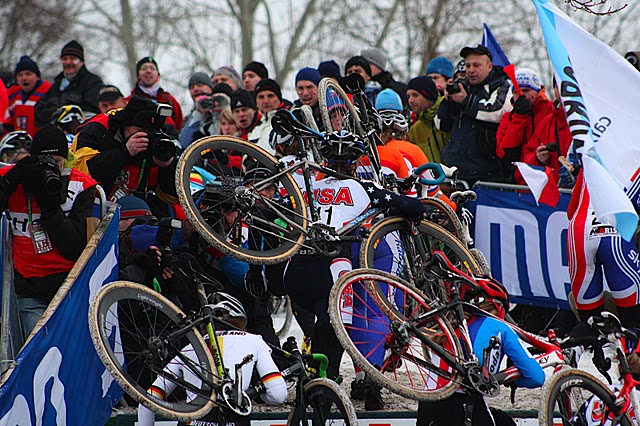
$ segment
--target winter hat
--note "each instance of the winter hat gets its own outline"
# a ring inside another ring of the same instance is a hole
[[[398,93],[391,89],[387,88],[379,92],[376,98],[375,105],[375,109],[379,111],[386,110],[402,111],[403,107],[401,99]]]
[[[372,74],[370,65],[368,61],[365,57],[361,56],[352,56],[347,62],[344,69],[345,69],[345,74],[349,68],[353,66],[361,66],[368,75],[371,76]]]
[[[113,85],[105,85],[100,89],[98,97],[98,102],[109,102],[124,97],[119,88]]]
[[[268,71],[265,65],[262,63],[255,61],[253,61],[248,64],[244,67],[243,74],[245,71],[249,71],[253,72],[259,76],[263,79],[268,78]]]
[[[132,125],[144,128],[148,128],[155,124],[155,120],[157,104],[152,100],[148,98],[139,96],[132,96],[126,107],[121,112],[124,126]]]
[[[321,79],[321,76],[317,69],[306,67],[299,70],[296,76],[295,80],[296,84],[300,81],[310,81],[318,86]]]
[[[517,83],[519,87],[524,88],[528,88],[534,90],[537,92],[541,91],[542,86],[541,82],[538,77],[536,73],[532,69],[526,68],[519,68],[515,74]]]
[[[148,56],[143,58],[137,62],[136,67],[136,75],[138,74],[142,66],[147,63],[151,63],[155,65],[155,66],[158,71],[158,75],[159,73],[159,68],[157,63],[154,58]]]
[[[324,61],[320,63],[318,67],[318,71],[322,77],[331,77],[336,79],[340,79],[341,75],[339,66],[333,59],[328,61]]]
[[[36,74],[37,77],[40,78],[41,74],[37,63],[27,56],[22,56],[16,66],[14,72],[14,78],[19,73],[26,70],[31,71]]]
[[[65,133],[57,127],[52,124],[48,123],[34,134],[31,150],[31,156],[46,155],[60,155],[66,159],[68,154],[68,141]]]
[[[435,73],[439,74],[448,78],[453,78],[454,69],[452,62],[448,59],[444,57],[436,57],[429,62],[426,70],[424,75]]]
[[[438,93],[435,84],[432,79],[426,76],[419,76],[410,80],[407,86],[407,90],[411,89],[416,91],[428,100],[432,101],[436,101],[438,97]]]
[[[128,195],[117,199],[116,203],[120,206],[120,219],[143,218],[152,216],[151,210],[147,203],[142,199],[132,195]]]
[[[256,85],[253,93],[256,98],[259,92],[266,91],[271,91],[276,94],[279,100],[282,100],[282,97],[280,85],[274,80],[269,78],[264,78],[259,81]]]
[[[223,66],[216,69],[216,70],[213,75],[212,78],[216,75],[221,74],[226,75],[232,79],[236,83],[238,87],[242,87],[242,79],[240,75],[238,73],[233,66]]]
[[[194,72],[189,79],[188,86],[190,89],[193,85],[198,84],[202,84],[206,85],[213,90],[213,86],[211,80],[207,74],[203,72]]]
[[[60,57],[68,56],[74,56],[84,62],[84,50],[82,46],[75,40],[73,40],[68,43],[62,48]]]
[[[365,49],[361,51],[361,56],[365,58],[370,64],[377,66],[380,70],[384,71],[386,67],[387,62],[387,58],[385,54],[380,49],[376,48],[371,48],[369,49]]]
[[[230,98],[234,90],[228,84],[224,83],[217,83],[212,89],[212,94],[221,93],[226,95]]]
[[[244,107],[250,108],[256,110],[257,106],[253,97],[251,93],[246,90],[242,89],[238,89],[231,94],[231,109],[233,110],[237,108]]]
[[[485,46],[480,44],[475,44],[477,45],[472,45],[463,47],[460,52],[460,56],[464,58],[471,54],[484,55],[488,56],[491,61],[492,59],[492,55],[489,49]]]

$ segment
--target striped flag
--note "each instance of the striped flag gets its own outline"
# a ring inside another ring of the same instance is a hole
[[[637,138],[637,118],[640,114],[640,98],[634,88],[640,87],[640,73],[620,55],[580,27],[548,0],[532,0],[536,7],[545,40],[548,53],[552,63],[575,146],[581,157],[584,175],[591,198],[591,203],[599,221],[613,225],[624,239],[629,241],[635,232],[638,220],[631,198],[637,203],[640,191],[639,171],[640,143]],[[607,76],[606,85],[601,78]]]
[[[537,204],[543,203],[555,208],[560,198],[560,194],[551,168],[545,167],[535,166],[521,162],[513,162],[520,172],[523,178],[529,187],[535,199]]]

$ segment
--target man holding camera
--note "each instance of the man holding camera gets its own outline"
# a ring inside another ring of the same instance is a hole
[[[511,111],[511,87],[507,76],[501,67],[493,67],[491,53],[484,45],[465,46],[459,54],[465,59],[466,79],[456,80],[446,88],[447,94],[445,99],[439,106],[435,123],[442,131],[451,131],[451,139],[442,152],[443,161],[450,166],[457,166],[459,170],[459,177],[471,184],[478,180],[500,181],[509,178],[509,170],[503,170],[501,159],[496,156],[496,135],[499,123],[503,113]]]
[[[146,200],[157,217],[166,217],[169,212],[165,203],[177,204],[174,179],[176,160],[176,147],[168,135],[162,132],[165,119],[171,116],[171,106],[164,104],[157,104],[150,99],[134,96],[124,109],[97,116],[81,127],[76,140],[77,167],[88,170],[89,174],[103,185],[109,198],[116,199],[124,195],[135,194]],[[149,193],[155,191],[156,197],[149,197]]]
[[[93,208],[96,181],[76,169],[65,169],[64,165],[68,152],[67,139],[64,132],[51,124],[47,124],[35,134],[30,154],[14,165],[0,169],[0,202],[3,210],[8,210],[8,216],[13,236],[12,247],[15,288],[24,337],[30,334],[78,258],[86,246],[86,218],[90,217]]]

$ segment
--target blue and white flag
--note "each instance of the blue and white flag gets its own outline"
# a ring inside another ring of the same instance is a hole
[[[486,23],[484,23],[483,35],[481,44],[488,48],[492,55],[492,61],[493,65],[504,67],[510,65],[510,62],[499,44],[493,35],[490,29]]]
[[[620,55],[580,27],[548,0],[532,0],[536,7],[546,43],[547,50],[553,66],[576,150],[581,154],[584,173],[592,204],[599,221],[614,225],[625,240],[631,240],[639,219],[630,199],[636,200],[640,191],[639,171],[640,143],[637,137],[637,121],[640,114],[640,98],[637,93],[640,88],[640,73]]]
[[[55,311],[16,357],[15,366],[0,388],[0,425],[90,425],[105,424],[111,415],[111,407],[122,398],[123,392],[106,370],[94,349],[88,329],[88,307],[95,294],[102,285],[117,279],[118,212],[116,212],[99,243],[63,299],[58,304]]]

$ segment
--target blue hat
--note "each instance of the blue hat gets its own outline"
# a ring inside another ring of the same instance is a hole
[[[336,79],[340,79],[341,75],[339,66],[333,59],[328,61],[324,61],[319,64],[318,69],[319,72],[322,77],[332,77]]]
[[[150,208],[146,202],[140,198],[134,196],[128,195],[130,196],[124,196],[120,198],[115,202],[121,207],[120,214],[120,219],[139,218],[148,217],[152,215]]]
[[[453,78],[454,68],[452,62],[448,59],[444,57],[436,57],[429,62],[425,74],[427,75],[433,73],[440,74],[448,78]]]
[[[402,101],[398,93],[391,89],[387,88],[379,92],[376,98],[375,105],[376,110],[380,111],[385,110],[403,111]]]
[[[296,76],[295,80],[296,84],[300,81],[309,81],[313,82],[317,87],[321,79],[321,76],[317,69],[306,67],[299,70]]]

